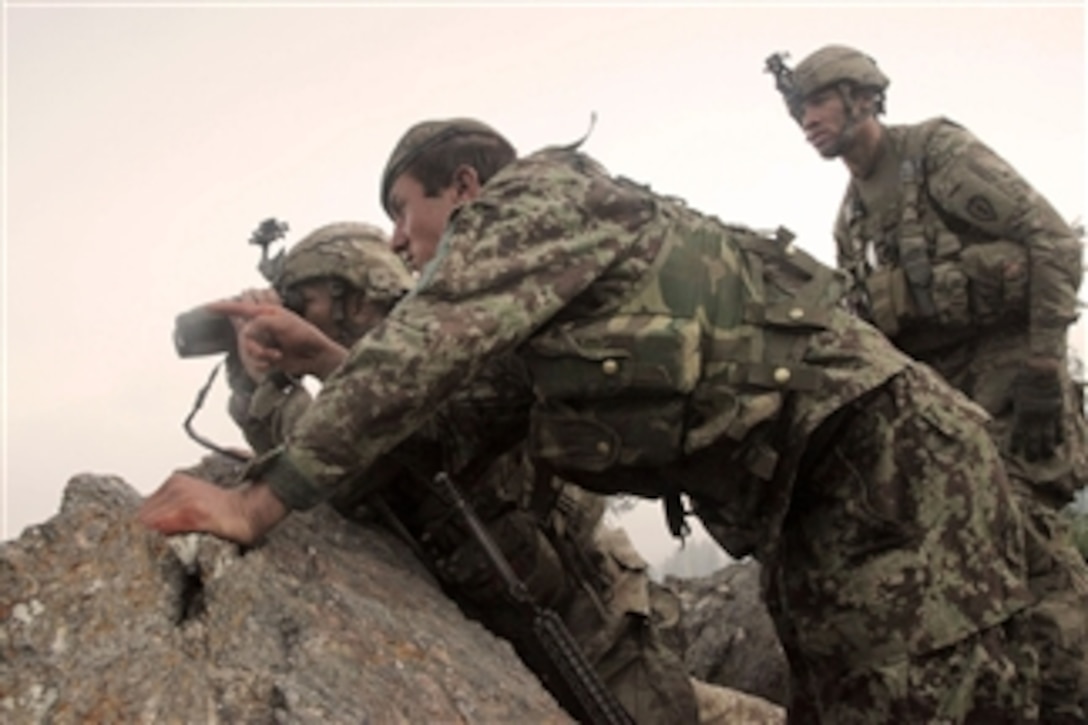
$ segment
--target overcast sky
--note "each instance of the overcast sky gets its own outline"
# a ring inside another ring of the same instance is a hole
[[[1,539],[55,514],[67,479],[81,471],[117,475],[147,494],[176,467],[196,462],[204,453],[180,427],[214,359],[177,359],[170,339],[177,312],[263,283],[255,268],[259,249],[246,242],[256,223],[270,215],[289,221],[291,241],[327,222],[358,219],[389,227],[377,201],[378,176],[392,145],[407,126],[424,118],[476,115],[502,130],[523,152],[581,137],[595,111],[598,123],[584,148],[608,167],[728,220],[758,227],[789,226],[808,250],[831,262],[830,224],[847,175],[841,164],[819,160],[786,112],[762,63],[772,51],[789,51],[794,62],[825,43],[850,43],[872,54],[890,78],[888,122],[909,122],[943,114],[967,126],[1017,167],[1070,220],[1085,213],[1085,25],[1082,5],[926,6],[921,4],[831,7],[809,3],[739,6],[454,7],[310,7],[248,3],[148,3],[93,7],[41,2],[6,2],[3,20],[4,87],[3,388]],[[672,548],[655,507],[625,520],[641,549],[656,561]],[[225,386],[220,384],[195,422],[198,430],[224,444],[242,443],[225,413]]]

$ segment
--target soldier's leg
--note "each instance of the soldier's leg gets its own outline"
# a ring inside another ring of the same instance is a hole
[[[986,629],[944,649],[846,673],[843,677],[825,681],[819,697],[822,703],[820,721],[839,725],[919,722],[919,713],[926,713],[925,722],[989,725],[1052,722],[1039,719],[1036,694],[1031,682],[1037,675],[1037,659],[1023,616],[1015,615],[1004,624]],[[811,722],[795,716],[792,708],[789,723]]]
[[[765,583],[770,609],[793,669],[795,689],[789,717],[800,722],[986,722],[1032,721],[1039,685],[1034,650],[1022,614],[1032,599],[1026,585],[1022,519],[997,451],[984,428],[984,415],[920,366],[906,371],[844,412],[830,438],[803,463],[777,556],[765,561]]]
[[[576,572],[575,592],[563,614],[566,623],[605,682],[638,723],[698,723],[698,709],[694,689],[680,657],[663,643],[652,615],[647,564],[635,550],[623,530],[600,527],[591,544],[578,554],[588,564],[587,571]]]
[[[1026,535],[1029,586],[1037,599],[1027,612],[1027,625],[1039,652],[1042,683],[1040,701],[1042,721],[1050,723],[1082,723],[1088,721],[1088,595],[1088,566],[1073,545],[1057,510],[1039,500],[1028,483],[1018,482],[1018,502],[1027,522]]]
[[[989,429],[1003,456],[1003,462],[1024,518],[1028,582],[1036,603],[1031,610],[1030,626],[1039,651],[1042,686],[1040,708],[1044,721],[1088,722],[1085,700],[1088,695],[1088,566],[1079,554],[1059,512],[1088,478],[1088,430],[1076,400],[1077,388],[1067,376],[1063,376],[1064,404],[1063,441],[1050,458],[1030,461],[1010,451],[1011,434],[1015,419],[1010,385],[1022,363],[1028,344],[1025,333],[987,336],[966,374],[953,378],[956,384],[966,391],[992,414]]]

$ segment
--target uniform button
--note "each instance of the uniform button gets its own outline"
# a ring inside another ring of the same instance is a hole
[[[804,315],[804,311],[801,307],[796,307],[789,310],[788,317],[792,320],[800,320]]]
[[[619,369],[619,363],[613,359],[608,359],[603,362],[601,367],[604,374],[610,376],[616,374]]]
[[[599,441],[596,445],[597,452],[603,455],[610,453],[611,449],[611,445],[606,441]]]
[[[774,381],[779,384],[783,385],[790,381],[791,375],[790,370],[784,367],[780,367],[775,369],[773,376]]]

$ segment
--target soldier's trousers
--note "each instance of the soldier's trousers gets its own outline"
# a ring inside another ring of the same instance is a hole
[[[647,563],[637,554],[623,530],[599,528],[598,535],[577,538],[557,532],[548,537],[530,513],[518,510],[488,521],[492,535],[536,601],[557,611],[601,679],[639,725],[681,725],[698,723],[698,709],[694,689],[679,656],[664,644],[651,609]],[[516,643],[526,638],[528,623],[509,606],[474,541],[468,541],[446,560],[447,583],[456,599],[494,632]],[[541,664],[525,660],[531,669]]]
[[[925,361],[991,414],[988,430],[1003,455],[1003,462],[1024,520],[1029,587],[1036,600],[1030,611],[1029,630],[1039,652],[1041,673],[1040,713],[1043,723],[1088,722],[1088,572],[1088,567],[1074,547],[1058,512],[1084,484],[1088,470],[1088,433],[1075,386],[1068,375],[1062,374],[1063,402],[1063,442],[1048,459],[1029,461],[1008,452],[1016,419],[1012,385],[1030,350],[1030,335],[1025,327],[992,330],[926,356]]]
[[[1088,565],[1072,543],[1058,510],[1039,498],[1030,483],[1013,479],[1017,500],[1026,520],[1026,550],[1030,588],[1036,600],[1027,611],[1026,626],[1039,654],[1041,683],[1040,702],[1040,722],[1059,725],[1088,722]]]
[[[577,590],[563,612],[563,618],[601,677],[639,725],[698,723],[699,713],[693,686],[680,656],[666,645],[660,631],[662,624],[656,616],[647,564],[635,550],[624,531],[600,526],[588,548],[589,576],[573,577]],[[706,697],[713,697],[715,688],[709,687]]]
[[[997,449],[986,432],[984,413],[923,368],[910,368],[849,408],[801,464],[776,557],[768,557],[764,569],[768,605],[791,665],[790,723],[1014,723],[1038,721],[1039,673],[1028,613],[1032,598],[1026,580],[1024,521]]]
[[[1026,630],[1027,614],[1017,614],[1001,625],[989,628],[944,649],[852,671],[832,680],[825,680],[821,691],[809,697],[799,692],[789,709],[788,725],[808,725],[819,723],[846,725],[955,723],[965,725],[1018,725],[1051,722],[1039,718],[1034,695],[1038,674],[1036,654]]]

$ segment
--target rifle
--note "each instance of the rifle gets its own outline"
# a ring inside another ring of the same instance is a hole
[[[537,603],[522,580],[517,575],[489,532],[451,478],[443,471],[433,478],[433,486],[437,494],[454,506],[485,554],[495,573],[504,584],[511,603],[530,623],[531,637],[520,637],[515,644],[525,659],[538,663],[544,671],[540,676],[547,688],[570,714],[586,725],[634,725],[634,720],[599,677],[564,623],[556,612]]]

